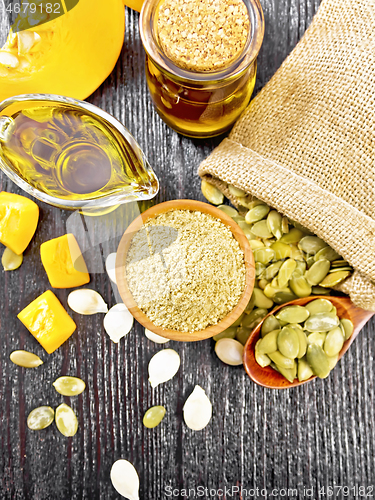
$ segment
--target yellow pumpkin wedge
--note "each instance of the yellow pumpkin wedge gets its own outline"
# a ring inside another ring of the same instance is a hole
[[[11,31],[4,46],[0,51],[0,101],[16,95],[28,93],[46,93],[62,95],[79,99],[85,99],[96,90],[112,71],[117,61],[123,44],[125,25],[125,12],[123,0],[80,0],[73,8],[61,16],[28,29],[14,33]],[[38,23],[38,15],[46,16],[45,11],[39,15],[37,11],[33,16]]]

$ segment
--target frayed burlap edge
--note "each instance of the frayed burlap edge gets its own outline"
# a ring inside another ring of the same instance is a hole
[[[286,169],[272,161],[262,157],[255,152],[229,139],[225,139],[200,166],[198,172],[200,176],[219,188],[232,202],[236,203],[227,188],[227,184],[231,184],[262,200],[286,216],[298,222],[323,239],[354,267],[356,273],[337,288],[349,294],[354,304],[364,309],[375,311],[375,221],[331,193],[320,188],[317,184]]]

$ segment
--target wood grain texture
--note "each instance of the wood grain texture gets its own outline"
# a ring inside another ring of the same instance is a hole
[[[40,262],[39,249],[41,242],[64,234],[69,213],[38,203],[41,209],[40,224],[19,270],[0,274],[0,335],[0,499],[62,500],[71,499],[120,499],[110,482],[109,473],[113,462],[120,457],[130,460],[139,471],[141,487],[140,498],[146,500],[195,498],[192,494],[167,497],[165,487],[181,489],[201,486],[214,489],[236,486],[269,490],[267,498],[289,498],[270,494],[273,488],[298,488],[299,494],[291,498],[304,498],[303,488],[314,488],[313,499],[319,498],[317,488],[338,485],[369,487],[375,483],[374,457],[375,447],[374,320],[367,324],[348,352],[328,378],[286,391],[266,390],[252,383],[242,367],[224,366],[216,356],[212,340],[183,344],[172,341],[165,346],[175,348],[181,356],[181,369],[173,380],[152,390],[147,380],[147,364],[152,355],[162,348],[145,338],[142,327],[137,324],[128,336],[117,345],[113,344],[103,331],[103,316],[83,317],[73,314],[78,327],[72,338],[49,357],[15,317],[22,308],[50,286]],[[166,127],[153,109],[147,90],[144,73],[144,56],[138,32],[138,13],[127,9],[125,43],[120,59],[113,73],[89,100],[120,119],[137,139],[161,181],[158,202],[179,198],[191,198],[203,201],[196,172],[198,165],[219,142],[220,138],[205,141],[186,139]],[[304,33],[318,7],[319,0],[262,0],[266,24],[265,40],[259,58],[256,92],[263,87]],[[53,426],[41,432],[28,431],[25,420],[30,410],[42,404],[57,406],[64,400],[72,405],[79,417],[79,431],[73,439],[64,438]],[[212,421],[204,431],[194,432],[185,427],[182,417],[182,406],[196,384],[200,384],[211,399],[214,409]],[[51,384],[57,377],[65,374],[76,375],[86,380],[87,390],[77,398],[64,398],[55,392]],[[12,364],[8,356],[14,349],[29,349],[46,361],[40,368],[27,371]],[[166,405],[167,414],[161,425],[152,431],[141,426],[144,412],[154,404]],[[115,293],[105,273],[92,274],[90,286],[101,293],[110,306],[116,303]],[[1,189],[19,193],[19,189],[2,174]],[[101,245],[102,255],[115,250],[116,240]],[[56,294],[66,307],[68,291],[57,289]],[[238,494],[220,497],[214,494],[200,498],[247,498]],[[345,498],[341,493],[332,498]]]

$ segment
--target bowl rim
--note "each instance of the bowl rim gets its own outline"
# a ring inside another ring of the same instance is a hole
[[[250,299],[255,284],[255,266],[253,254],[247,238],[238,224],[220,209],[206,203],[189,199],[180,199],[164,202],[156,205],[147,210],[135,219],[129,226],[123,235],[117,250],[116,263],[116,279],[119,292],[124,303],[137,321],[151,331],[163,337],[179,341],[199,341],[215,336],[230,326],[238,319],[245,309]],[[177,209],[199,211],[213,216],[218,219],[228,227],[244,252],[245,268],[245,288],[237,305],[220,322],[205,329],[191,333],[162,328],[155,325],[140,309],[132,296],[127,284],[125,269],[127,253],[134,235],[143,225],[146,221],[162,213]]]

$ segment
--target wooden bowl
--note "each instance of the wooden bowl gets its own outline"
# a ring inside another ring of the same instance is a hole
[[[149,330],[163,337],[179,341],[196,341],[206,339],[215,336],[233,324],[243,312],[249,301],[254,287],[255,273],[253,254],[247,239],[240,227],[231,218],[218,208],[205,203],[193,200],[173,200],[156,205],[147,210],[133,221],[127,229],[120,242],[117,253],[116,262],[116,277],[119,293],[124,303],[136,320]],[[229,314],[218,323],[203,330],[190,333],[157,327],[140,309],[132,296],[127,284],[125,269],[128,251],[134,234],[139,231],[146,221],[161,214],[175,209],[199,211],[210,215],[220,220],[230,229],[244,253],[246,273],[245,278],[245,289],[238,303]]]

